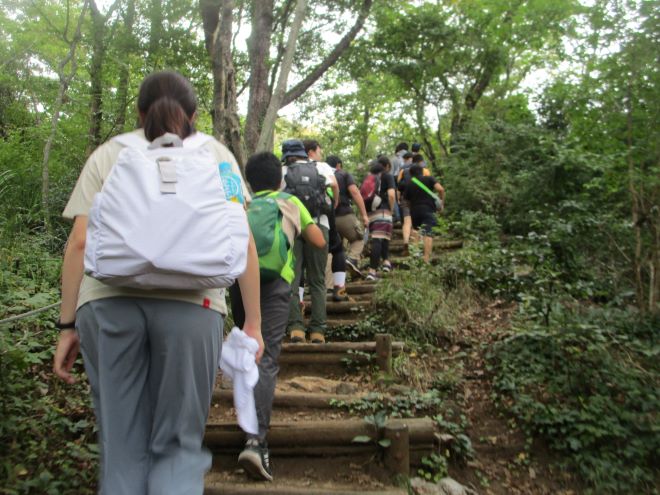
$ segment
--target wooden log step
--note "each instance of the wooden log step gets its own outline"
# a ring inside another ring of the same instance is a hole
[[[376,351],[376,342],[328,342],[324,344],[288,343],[282,343],[282,354],[299,353],[310,353],[314,354],[321,353],[346,353],[350,350],[351,351],[368,352],[372,353]],[[392,343],[392,349],[393,353],[398,354],[404,349],[405,343],[400,341],[396,341]]]
[[[462,248],[464,244],[464,240],[438,240],[434,239],[433,245],[433,249],[446,250],[457,249]],[[390,250],[394,249],[397,250],[402,249],[404,245],[402,239],[391,240],[389,246]],[[420,249],[421,247],[421,241],[420,243]]]
[[[326,305],[326,314],[338,314],[358,312],[367,309],[371,307],[371,301],[360,301],[352,302],[328,302]],[[305,309],[306,313],[311,313],[311,305],[306,305]]]
[[[273,406],[277,408],[292,408],[325,409],[332,409],[330,403],[332,400],[348,402],[362,398],[366,394],[353,394],[349,395],[343,394],[322,393],[300,392],[285,392],[275,391]],[[233,390],[223,389],[213,391],[213,403],[233,403]]]
[[[279,362],[282,366],[294,365],[303,366],[341,366],[349,360],[356,364],[366,364],[370,362],[369,356],[361,354],[350,354],[346,352],[338,352],[334,353],[290,353],[281,355]]]
[[[363,318],[362,316],[357,314],[353,317],[350,317],[350,314],[343,315],[348,317],[346,318],[341,318],[342,315],[337,315],[333,318],[329,318],[325,321],[328,328],[332,328],[343,327],[353,325],[361,321]]]
[[[362,435],[374,437],[375,433],[372,426],[361,420],[321,420],[317,421],[291,422],[272,422],[268,436],[269,448],[314,447],[320,451],[326,447],[354,447],[360,445],[353,443],[353,438]],[[245,441],[245,433],[233,422],[207,423],[204,441],[205,445],[213,451],[242,449]],[[402,423],[408,425],[409,445],[433,445],[435,440],[434,431],[434,421],[430,418],[391,419],[387,424],[395,426]],[[302,450],[292,449],[291,456]]]
[[[356,302],[371,302],[373,295],[374,289],[370,292],[362,293],[349,293],[349,296]],[[334,303],[332,297],[332,293],[328,293],[326,299],[327,303]],[[311,304],[311,299],[309,294],[306,294],[304,300],[306,304]]]
[[[215,483],[211,486],[205,486],[204,495],[407,495],[409,491],[398,488],[379,488],[375,490],[364,489],[356,490],[352,486],[340,487],[337,486],[324,488],[316,488],[308,486],[296,487],[290,485],[284,486],[274,486],[271,484],[253,483],[241,484]]]
[[[372,294],[376,291],[376,283],[349,283],[346,285],[346,289],[349,295],[353,296],[357,295]]]

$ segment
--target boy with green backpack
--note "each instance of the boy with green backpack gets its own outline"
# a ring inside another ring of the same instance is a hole
[[[261,290],[262,335],[264,340],[264,353],[259,364],[259,379],[254,389],[254,395],[260,432],[256,435],[248,434],[245,447],[239,456],[238,462],[252,478],[272,481],[266,437],[269,426],[276,381],[279,370],[279,359],[282,341],[285,336],[288,319],[295,260],[293,254],[294,239],[300,234],[307,243],[322,249],[325,245],[324,236],[307,209],[297,197],[279,191],[282,180],[282,167],[277,157],[268,151],[251,156],[246,165],[245,174],[254,194],[247,213],[251,231],[254,238],[259,259]],[[234,285],[230,290],[233,320],[236,326],[241,327],[245,317],[240,291]]]

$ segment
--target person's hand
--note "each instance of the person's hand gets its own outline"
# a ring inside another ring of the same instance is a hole
[[[255,357],[256,362],[259,363],[263,354],[264,350],[264,343],[261,331],[261,327],[260,323],[254,322],[249,321],[246,319],[242,330],[250,337],[255,339],[258,343],[259,347]]]
[[[67,329],[61,331],[55,352],[53,364],[53,372],[62,380],[69,384],[74,384],[77,380],[70,372],[76,360],[80,347],[79,337],[75,329]]]
[[[366,215],[362,217],[362,221],[365,228],[368,227],[369,223],[369,219],[367,215]]]

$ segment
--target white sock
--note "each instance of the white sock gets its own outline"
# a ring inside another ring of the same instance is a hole
[[[302,301],[303,301],[304,297],[304,287],[299,287],[299,300]]]
[[[333,272],[333,282],[334,286],[344,287],[345,283],[346,277],[346,272]]]

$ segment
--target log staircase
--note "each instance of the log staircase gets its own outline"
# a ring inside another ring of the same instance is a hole
[[[378,388],[378,376],[392,371],[392,358],[405,351],[404,343],[393,341],[385,330],[372,342],[349,342],[333,341],[322,345],[284,343],[280,361],[281,368],[275,395],[271,427],[268,438],[274,478],[273,482],[250,481],[237,465],[237,457],[244,444],[244,435],[237,425],[233,411],[231,386],[218,377],[204,442],[214,455],[213,467],[205,482],[205,495],[277,495],[281,494],[330,495],[405,495],[407,490],[396,485],[397,475],[413,474],[423,458],[440,449],[439,438],[431,418],[391,419],[379,427],[369,424],[359,415],[354,415],[332,405],[357,400]],[[377,284],[355,279],[347,284],[351,302],[327,302],[328,326],[336,330],[333,335],[365,318],[374,309],[373,298]],[[461,248],[461,242],[445,242],[434,250]],[[400,252],[403,242],[394,240],[392,244],[393,256]],[[393,258],[399,268],[405,268],[409,260]],[[388,447],[379,446],[376,440],[385,438],[390,442]],[[357,437],[369,438],[374,440],[360,443],[353,440]],[[395,397],[384,390],[384,400]]]

